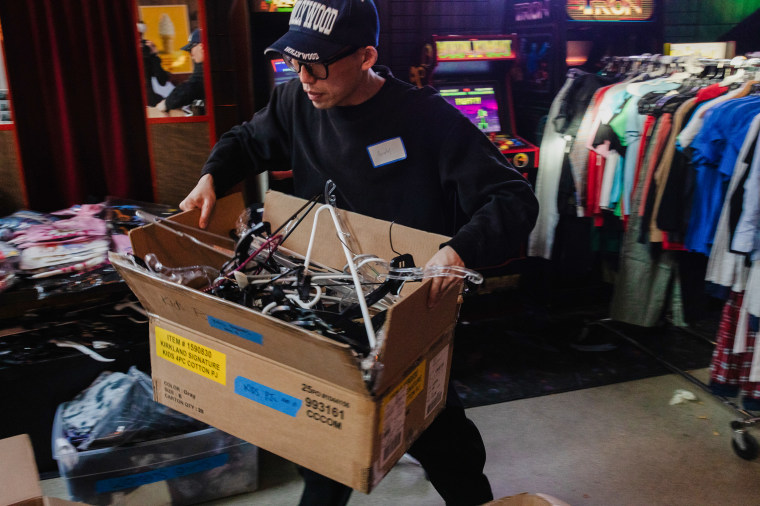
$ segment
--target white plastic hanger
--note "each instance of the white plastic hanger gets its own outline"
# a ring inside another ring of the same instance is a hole
[[[745,76],[745,70],[741,68],[747,59],[743,56],[738,56],[729,61],[729,67],[737,69],[735,73],[727,75],[719,84],[719,86],[726,86],[743,81]]]
[[[369,344],[370,349],[374,350],[376,345],[376,337],[362,288],[362,284],[357,272],[356,266],[353,260],[353,256],[347,246],[343,239],[346,235],[341,226],[340,221],[333,206],[329,204],[324,204],[316,210],[314,217],[312,230],[304,262],[304,274],[308,273],[313,246],[315,237],[319,214],[323,211],[327,210],[331,215],[335,228],[340,239],[341,244],[354,284],[358,301],[360,307]]]

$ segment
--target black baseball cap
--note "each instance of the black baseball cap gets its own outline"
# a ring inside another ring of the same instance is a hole
[[[379,38],[379,20],[376,6],[372,0],[297,0],[290,17],[288,32],[266,49],[265,53],[274,51],[304,62],[329,62],[337,54],[349,47],[377,46]]]
[[[188,38],[188,43],[180,49],[188,52],[196,45],[201,43],[201,33],[200,29],[195,29]]]

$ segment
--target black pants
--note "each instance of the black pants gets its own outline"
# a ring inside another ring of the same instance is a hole
[[[452,384],[450,382],[445,408],[409,449],[408,453],[422,464],[431,483],[449,506],[471,506],[483,504],[493,499],[490,483],[483,473],[486,457],[484,444],[478,429],[465,415],[464,408]],[[337,506],[347,504],[353,489],[305,468],[299,468],[305,485],[299,506]]]

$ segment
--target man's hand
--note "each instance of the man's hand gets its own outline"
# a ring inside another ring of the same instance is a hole
[[[192,209],[199,208],[201,212],[199,220],[199,227],[204,230],[207,226],[210,215],[215,205],[216,197],[213,182],[213,177],[209,174],[205,174],[199,181],[196,186],[180,204],[179,206],[184,212]]]
[[[459,278],[452,276],[446,276],[444,277],[433,277],[428,298],[428,307],[431,308],[437,304],[446,290],[452,285],[461,282]],[[455,250],[449,246],[444,246],[426,263],[425,268],[435,265],[465,267],[464,263]]]
[[[165,101],[166,100],[163,100],[160,102],[155,106],[158,111],[163,112],[167,112]]]

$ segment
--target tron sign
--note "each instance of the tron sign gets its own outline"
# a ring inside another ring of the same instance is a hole
[[[643,21],[648,20],[652,17],[654,0],[566,0],[566,9],[568,14],[571,19],[581,21]]]

